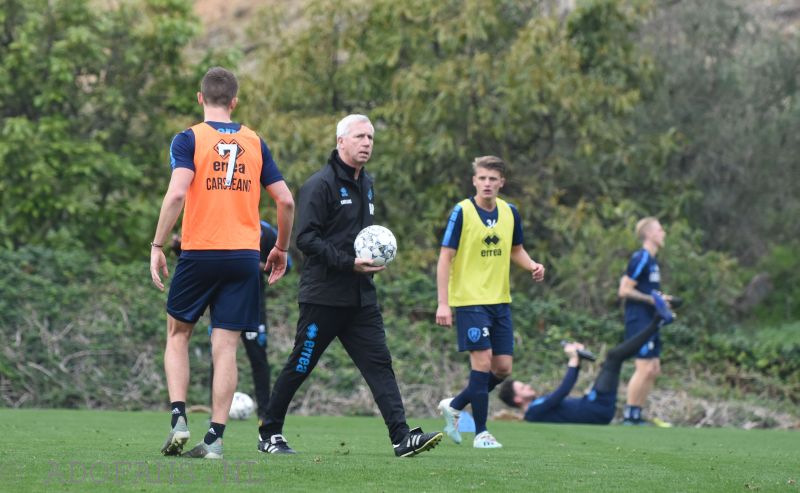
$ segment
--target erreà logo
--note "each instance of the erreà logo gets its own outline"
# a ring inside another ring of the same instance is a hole
[[[229,144],[224,141],[225,140],[221,140],[215,145],[214,150],[222,157],[227,156],[230,151],[229,146],[235,145],[237,149],[236,155],[237,159],[243,155],[245,151],[242,147],[236,140],[232,140]],[[220,149],[220,145],[223,145],[222,149]]]
[[[488,246],[496,245],[499,243],[500,239],[496,234],[492,233],[492,234],[486,236],[483,240],[484,243]]]
[[[318,332],[318,328],[316,324],[312,323],[306,328],[306,340],[304,341],[296,364],[295,371],[299,373],[308,373],[308,368],[311,362],[315,346],[315,339]]]

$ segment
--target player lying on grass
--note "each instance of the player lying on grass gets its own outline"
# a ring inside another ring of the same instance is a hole
[[[675,317],[667,303],[659,294],[654,292],[653,296],[657,314],[647,328],[609,351],[591,390],[581,398],[573,398],[567,397],[577,381],[581,359],[577,352],[583,349],[583,345],[578,343],[569,343],[564,346],[564,350],[569,356],[567,372],[560,386],[552,393],[541,396],[529,385],[517,380],[508,380],[501,386],[499,396],[507,405],[525,410],[524,420],[534,422],[601,424],[609,424],[614,416],[616,408],[617,389],[622,365],[624,360],[636,354],[644,343],[663,325],[671,323]]]

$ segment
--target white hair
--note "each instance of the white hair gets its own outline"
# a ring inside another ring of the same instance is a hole
[[[372,128],[374,133],[374,127],[368,117],[364,115],[360,114],[350,114],[339,121],[336,128],[336,136],[337,138],[346,136],[349,133],[351,125],[354,123],[365,122],[369,123]]]

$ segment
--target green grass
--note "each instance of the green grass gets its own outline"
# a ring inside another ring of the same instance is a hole
[[[256,420],[230,423],[225,434],[225,461],[201,461],[159,456],[158,451],[168,430],[167,413],[46,410],[0,410],[0,492],[52,491],[138,491],[246,491],[277,492],[354,491],[361,492],[386,491],[417,492],[474,491],[497,492],[567,491],[698,492],[775,491],[800,492],[800,434],[792,431],[675,428],[665,429],[611,426],[544,425],[516,422],[490,422],[490,428],[505,447],[499,450],[474,450],[469,446],[472,435],[465,434],[465,443],[459,447],[446,440],[434,450],[411,459],[395,459],[380,417],[289,417],[285,431],[290,444],[301,453],[295,456],[269,456],[256,452]],[[191,445],[200,440],[205,432],[206,415],[190,415]],[[438,420],[414,420],[410,422],[431,431],[442,426]]]

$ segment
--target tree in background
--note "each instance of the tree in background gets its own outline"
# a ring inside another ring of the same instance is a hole
[[[0,10],[0,204],[0,236],[6,249],[31,244],[74,247],[119,258],[130,258],[144,250],[158,206],[154,199],[163,189],[171,118],[189,112],[196,80],[188,77],[184,49],[197,30],[197,23],[190,13],[190,2],[175,0],[147,0],[121,3],[113,7],[101,8],[89,0],[21,1],[8,0]]]
[[[658,84],[636,113],[640,130],[646,133],[672,133],[678,145],[665,161],[666,181],[680,185],[667,207],[707,234],[703,238],[703,246],[730,252],[750,264],[767,252],[772,245],[787,244],[800,235],[800,203],[797,185],[800,181],[800,37],[775,30],[767,18],[756,16],[757,3],[738,0],[705,1],[699,0],[659,1],[640,29],[640,49],[651,56],[658,71]]]
[[[376,154],[369,170],[378,176],[385,209],[376,218],[396,231],[403,261],[393,268],[432,270],[440,236],[439,229],[451,203],[469,191],[464,172],[475,155],[496,154],[508,160],[515,185],[504,190],[504,195],[526,212],[527,245],[544,254],[551,273],[548,292],[580,302],[577,307],[602,316],[614,311],[614,288],[627,260],[624,247],[597,249],[611,237],[624,238],[638,216],[660,214],[668,225],[677,217],[673,191],[684,182],[673,183],[665,165],[678,148],[675,132],[669,127],[642,133],[634,116],[658,82],[650,56],[635,47],[639,24],[647,10],[613,0],[588,2],[563,19],[542,14],[537,1],[485,0],[426,2],[419,0],[376,0],[363,10],[359,1],[307,1],[302,12],[303,22],[292,21],[297,11],[270,9],[259,16],[259,26],[268,25],[253,54],[259,62],[252,72],[247,93],[263,96],[248,103],[246,118],[271,138],[290,183],[298,183],[319,167],[333,143],[325,134],[338,118],[349,112],[366,112],[376,123]],[[589,280],[579,274],[588,269],[597,274]],[[701,245],[681,244],[698,254]],[[646,190],[647,195],[630,196],[633,189]],[[531,293],[541,293],[541,288],[530,287]],[[709,277],[719,274],[713,266]]]

